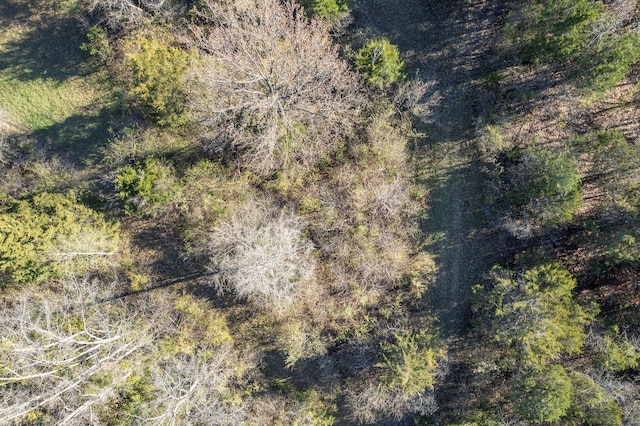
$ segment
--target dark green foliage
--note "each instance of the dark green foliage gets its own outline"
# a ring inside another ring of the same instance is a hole
[[[436,370],[440,361],[444,360],[447,352],[441,342],[434,336],[423,330],[417,333],[406,332],[395,334],[395,343],[385,343],[382,347],[383,362],[379,364],[382,369],[381,381],[388,387],[401,389],[405,394],[409,395],[429,389],[433,390],[435,382]]]
[[[514,164],[507,169],[507,176],[509,188],[508,199],[509,203],[516,208],[516,215],[551,227],[563,225],[570,221],[581,200],[581,178],[576,160],[570,152],[555,153],[547,150],[533,149],[526,149],[519,153]]]
[[[323,18],[332,21],[338,20],[346,15],[349,9],[348,6],[348,0],[295,0],[304,7],[306,12],[313,16]]]
[[[504,33],[514,46],[525,63],[537,63],[541,61],[557,60],[569,64],[569,74],[580,81],[583,86],[601,92],[610,89],[630,71],[632,66],[640,60],[640,35],[626,30],[624,26],[618,26],[607,23],[610,29],[606,31],[598,28],[597,22],[616,21],[616,16],[605,16],[602,2],[590,0],[539,0],[523,3],[517,7],[512,16],[513,23],[506,26]]]
[[[589,40],[589,36],[593,22],[603,13],[603,8],[600,3],[589,0],[538,0],[524,3],[514,12],[514,22],[505,28],[505,34],[512,40],[525,62],[534,63],[544,59],[569,60],[579,53]]]
[[[406,79],[406,72],[404,66],[404,62],[400,57],[400,53],[397,47],[389,42],[387,39],[376,39],[371,41],[361,49],[359,51],[355,59],[356,67],[363,75],[366,81],[371,85],[380,89],[384,89],[396,82]]]
[[[577,141],[586,146],[593,157],[592,167],[589,172],[591,177],[602,190],[602,219],[606,218],[592,241],[601,251],[602,255],[598,269],[603,270],[619,269],[628,270],[637,266],[640,259],[640,248],[638,228],[640,197],[640,165],[638,161],[640,154],[640,147],[637,142],[627,140],[621,131],[601,131],[596,134],[589,135]],[[609,225],[616,222],[614,227]]]
[[[637,240],[637,234],[635,230],[631,230],[629,231],[620,231],[615,235],[610,243],[606,247],[604,263],[606,268],[620,268],[624,270],[632,268],[637,265],[640,260],[640,248],[639,243]]]
[[[116,228],[108,223],[97,213],[78,203],[73,195],[43,193],[23,200],[19,200],[6,195],[0,198],[0,270],[7,279],[0,284],[4,284],[8,281],[18,283],[39,283],[62,274],[65,270],[59,262],[64,260],[73,261],[71,272],[79,272],[78,268],[84,269],[86,265],[76,259],[78,252],[93,252],[100,250],[109,252],[115,249]]]
[[[637,216],[640,199],[640,165],[638,161],[640,154],[640,147],[637,142],[627,141],[621,131],[599,131],[594,140],[589,138],[589,143],[593,144],[593,154],[594,158],[592,174],[596,177],[599,184],[608,198],[607,202],[609,210],[613,207],[618,211],[629,217]]]
[[[142,34],[128,42],[126,60],[126,65],[131,71],[133,79],[131,83],[130,93],[139,99],[145,113],[154,118],[160,126],[176,127],[185,123],[187,119],[183,112],[186,100],[182,85],[182,77],[188,65],[188,54],[179,48],[171,46],[166,42],[153,36]]]
[[[576,425],[599,426],[617,426],[622,425],[622,417],[623,413],[621,408],[612,397],[607,395],[590,377],[579,373],[571,373],[570,377],[573,384],[574,392],[568,417],[570,419],[569,424]]]
[[[171,180],[171,168],[160,163],[156,160],[152,158],[148,158],[142,162],[138,163],[134,166],[125,166],[119,169],[118,173],[115,179],[115,183],[118,195],[125,203],[125,209],[127,213],[131,213],[136,210],[141,211],[147,207],[169,201],[174,193],[175,188]]]
[[[605,36],[596,44],[580,51],[574,73],[580,80],[583,86],[592,88],[597,91],[603,92],[613,87],[629,73],[633,65],[640,61],[640,33],[631,33],[618,37],[611,35]]]
[[[494,267],[485,286],[476,287],[477,292],[484,292],[475,311],[486,310],[496,340],[511,350],[514,357],[526,365],[540,366],[564,353],[574,354],[580,352],[585,335],[583,328],[593,317],[592,313],[585,311],[573,298],[572,291],[577,283],[568,271],[556,264],[551,263],[538,266],[521,273]]]
[[[514,403],[516,411],[528,421],[534,424],[538,424],[558,421],[566,415],[574,395],[573,385],[569,376],[561,365],[550,365],[538,370],[530,370],[521,376],[516,377],[514,392],[511,397]]]
[[[113,49],[111,45],[105,29],[100,26],[95,25],[90,27],[89,28],[87,34],[88,41],[80,45],[81,49],[87,52],[92,56],[99,58],[102,61],[106,61],[112,57],[113,53]]]
[[[636,368],[638,367],[640,360],[640,355],[634,346],[632,342],[622,336],[615,336],[605,335],[598,339],[594,349],[594,356],[596,365],[605,370],[616,372]]]

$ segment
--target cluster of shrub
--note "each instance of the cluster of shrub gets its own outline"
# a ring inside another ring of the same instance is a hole
[[[513,255],[492,268],[474,289],[473,319],[478,339],[494,342],[475,363],[475,378],[479,391],[488,393],[460,424],[504,424],[507,420],[529,424],[610,425],[634,424],[638,423],[638,389],[634,381],[640,360],[637,307],[625,306],[627,296],[618,294],[615,301],[601,297],[602,312],[593,291],[583,291],[629,273],[638,273],[640,247],[636,242],[638,169],[638,142],[618,130],[590,129],[584,133],[543,145],[537,141],[510,140],[499,121],[482,125],[478,135],[480,156],[486,161],[488,214],[493,223],[524,243]],[[538,1],[513,3],[500,40],[501,51],[519,67],[552,67],[581,88],[581,96],[602,96],[625,78],[640,59],[640,38],[637,31],[637,7],[629,1],[603,2],[586,0]],[[594,193],[586,207],[583,193],[585,182]],[[489,85],[500,86],[499,78]]]

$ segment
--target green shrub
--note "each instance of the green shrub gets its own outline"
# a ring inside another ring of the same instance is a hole
[[[640,34],[633,33],[618,37],[611,35],[603,38],[591,48],[583,50],[574,73],[581,82],[583,86],[591,88],[598,92],[603,92],[613,87],[631,71],[632,66],[640,60]]]
[[[185,355],[193,356],[201,349],[211,350],[213,348],[225,347],[231,344],[233,340],[224,316],[205,302],[190,295],[180,296],[175,301],[172,316],[173,326],[171,330],[162,340],[160,356],[168,360]]]
[[[638,367],[640,360],[640,355],[636,349],[632,342],[623,337],[619,336],[612,337],[608,335],[604,335],[598,341],[594,349],[595,355],[595,361],[598,366],[608,371],[618,372]]]
[[[515,410],[528,421],[534,424],[556,422],[566,415],[570,407],[574,392],[573,386],[570,377],[561,365],[551,365],[539,370],[530,370],[518,378],[514,388],[514,392],[511,397],[515,405]]]
[[[622,131],[608,131],[604,130],[597,133],[594,140],[587,138],[588,142],[593,143],[594,160],[592,174],[598,177],[598,184],[602,187],[607,198],[608,209],[614,208],[625,215],[630,216],[637,216],[640,200],[640,166],[637,160],[640,155],[640,145],[636,142],[627,141]]]
[[[101,215],[78,203],[73,195],[43,193],[21,200],[5,195],[0,198],[0,271],[12,282],[37,284],[65,273],[80,273],[96,265],[106,255],[111,254],[117,250],[117,228],[106,222]]]
[[[336,21],[344,17],[347,13],[349,9],[348,6],[348,0],[297,0],[311,16],[323,18],[332,21]]]
[[[130,93],[141,102],[144,112],[155,119],[158,124],[162,126],[176,127],[185,123],[188,118],[184,115],[185,97],[182,85],[182,77],[188,65],[188,54],[179,48],[171,46],[163,40],[147,34],[134,36],[127,44],[126,65],[132,74]]]
[[[509,168],[507,173],[510,189],[508,200],[517,210],[517,214],[549,226],[557,226],[565,224],[571,220],[574,212],[579,206],[581,199],[581,177],[576,159],[568,152],[556,153],[547,150],[525,149],[519,155],[514,165]]]
[[[594,314],[580,307],[573,298],[572,291],[577,281],[561,266],[552,263],[538,266],[519,274],[496,266],[489,275],[488,290],[483,286],[476,287],[475,291],[486,290],[475,309],[479,311],[486,310],[489,314],[489,320],[496,340],[511,350],[516,359],[529,366],[540,366],[564,353],[574,354],[580,352],[585,336],[583,326],[591,320]]]
[[[568,417],[571,421],[569,424],[593,426],[617,426],[622,425],[622,410],[613,398],[609,396],[588,376],[578,373],[571,373],[570,375],[574,389],[574,393]]]
[[[145,371],[141,373],[134,373],[128,376],[123,384],[117,388],[117,392],[113,392],[114,395],[109,403],[112,408],[103,412],[98,411],[100,419],[106,426],[125,426],[131,424],[131,417],[137,417],[144,414],[144,404],[154,400],[154,396],[155,387],[149,372]]]
[[[356,57],[356,67],[362,74],[367,82],[373,86],[382,89],[389,87],[394,83],[406,79],[406,73],[404,65],[404,61],[400,58],[400,53],[397,47],[393,45],[386,39],[375,39],[360,49]]]
[[[115,180],[115,184],[119,197],[125,204],[125,210],[129,214],[135,211],[143,212],[147,207],[167,202],[171,199],[176,190],[176,186],[172,179],[172,169],[152,158],[148,158],[142,162],[138,163],[134,166],[125,166],[119,169]]]
[[[325,400],[317,391],[312,389],[301,393],[298,397],[300,406],[299,413],[293,423],[294,424],[317,426],[331,426],[335,424],[335,420],[336,408],[335,404]]]
[[[394,343],[386,343],[382,345],[382,352],[383,362],[377,365],[382,368],[381,381],[385,386],[402,390],[408,396],[426,389],[433,390],[436,378],[436,371],[440,362],[446,358],[446,350],[437,338],[423,330],[417,333],[409,332],[396,333]]]
[[[93,26],[89,27],[87,34],[87,41],[80,46],[82,50],[88,52],[91,56],[99,58],[102,61],[107,61],[113,56],[113,49],[111,45],[105,29],[97,25]]]
[[[620,231],[607,246],[604,263],[607,268],[619,267],[623,269],[628,269],[637,265],[640,260],[640,247],[636,239],[636,235],[635,231]]]
[[[524,3],[514,14],[515,22],[506,28],[505,35],[511,39],[515,46],[520,52],[524,61],[535,63],[545,58],[556,59],[564,61],[571,59],[581,52],[583,48],[590,40],[591,29],[595,21],[603,12],[603,8],[600,3],[589,0],[538,0]]]
[[[604,19],[611,21],[615,20],[616,16],[604,16],[604,8],[601,2],[589,0],[539,0],[525,3],[513,14],[513,23],[505,27],[504,36],[512,42],[525,62],[536,63],[542,60],[556,60],[568,63],[570,70],[569,74],[580,81],[583,86],[601,92],[608,90],[624,77],[640,59],[640,35],[634,32],[627,32],[624,26],[616,28],[614,23],[610,24],[611,30],[600,35],[596,24]]]

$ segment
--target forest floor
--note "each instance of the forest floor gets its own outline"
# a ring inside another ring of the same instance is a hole
[[[483,80],[495,65],[496,57],[491,51],[497,32],[496,24],[504,10],[504,2],[499,0],[441,2],[418,0],[361,0],[353,7],[357,38],[385,37],[398,46],[406,62],[410,78],[417,78],[429,85],[430,114],[417,124],[417,131],[424,134],[419,139],[414,153],[417,165],[417,181],[430,191],[427,197],[428,215],[423,224],[427,250],[435,257],[439,270],[435,285],[428,294],[429,304],[438,314],[443,332],[449,347],[449,371],[438,391],[437,398],[442,413],[461,414],[470,401],[468,390],[468,353],[464,338],[468,331],[472,287],[492,265],[504,257],[509,246],[506,235],[493,225],[483,198],[483,167],[477,152],[476,126],[482,115]]]

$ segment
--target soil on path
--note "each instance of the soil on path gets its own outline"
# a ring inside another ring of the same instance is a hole
[[[354,5],[354,18],[358,36],[363,42],[373,37],[386,37],[399,47],[407,64],[409,75],[431,85],[429,96],[435,101],[430,114],[417,129],[426,135],[419,140],[416,154],[418,165],[418,181],[428,189],[428,217],[423,227],[428,243],[427,249],[435,256],[439,269],[437,282],[429,295],[429,304],[438,314],[444,335],[448,339],[450,371],[440,387],[438,398],[441,412],[453,414],[451,410],[461,412],[469,401],[464,338],[468,328],[468,315],[470,311],[471,287],[479,282],[483,273],[505,254],[506,241],[499,231],[490,227],[485,212],[489,210],[483,201],[482,166],[476,153],[475,130],[482,104],[482,78],[494,68],[495,55],[491,51],[498,31],[497,24],[505,9],[504,0],[456,1],[446,2],[430,0],[361,0]]]

